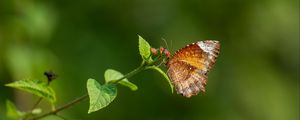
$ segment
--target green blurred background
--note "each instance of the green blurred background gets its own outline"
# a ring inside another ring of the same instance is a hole
[[[166,46],[161,38],[165,38],[172,53],[187,44],[201,40],[214,39],[221,41],[221,53],[214,68],[210,74],[206,93],[188,99],[176,94],[171,94],[167,83],[160,74],[153,71],[145,71],[129,79],[140,87],[135,93],[123,86],[119,87],[118,96],[112,104],[102,110],[88,115],[88,100],[59,113],[68,120],[96,120],[100,119],[111,120],[143,119],[148,120],[172,120],[176,119],[197,120],[299,120],[299,0],[197,0],[88,0],[84,1],[62,0],[0,0],[0,119],[6,120],[5,113],[5,100],[9,99],[16,102],[18,108],[25,111],[30,109],[37,98],[28,94],[4,86],[4,84],[17,80],[28,78],[35,79],[46,79],[43,75],[44,70],[54,70],[60,77],[52,83],[58,98],[57,104],[61,105],[73,99],[86,93],[86,80],[91,77],[103,83],[103,73],[109,67],[125,73],[129,72],[140,64],[141,59],[138,53],[138,34],[142,36],[154,47]],[[43,120],[61,120],[53,116]],[[40,107],[49,108],[48,104],[44,101]]]

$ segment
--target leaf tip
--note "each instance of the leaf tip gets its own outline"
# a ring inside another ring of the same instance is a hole
[[[133,86],[129,88],[133,91],[137,91],[138,89],[138,87],[137,86]]]
[[[3,86],[10,87],[13,85],[11,83],[8,83]]]
[[[87,83],[95,81],[95,79],[91,78],[90,77],[87,81]]]
[[[90,114],[95,111],[88,110],[88,114]]]

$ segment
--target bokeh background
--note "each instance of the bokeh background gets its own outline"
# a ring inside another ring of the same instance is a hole
[[[0,0],[0,120],[6,120],[5,100],[9,99],[16,102],[18,108],[25,111],[30,109],[37,98],[28,94],[4,86],[4,84],[14,81],[28,78],[33,79],[46,79],[43,75],[44,70],[54,70],[60,77],[52,83],[58,98],[57,105],[61,105],[73,99],[86,93],[86,82],[88,78],[93,78],[103,83],[103,73],[109,67],[125,73],[129,72],[140,64],[141,59],[138,53],[138,34],[144,37],[153,47],[166,46],[162,38],[167,41],[169,50],[173,52],[187,44],[201,40],[214,39],[221,41],[221,53],[214,68],[209,75],[207,93],[188,99],[176,94],[171,94],[168,84],[161,75],[153,71],[145,71],[129,79],[140,87],[135,93],[123,86],[119,86],[118,96],[112,104],[102,110],[88,115],[88,101],[82,102],[58,114],[69,120],[96,120],[101,119],[116,120],[139,119],[152,120],[248,120],[299,120],[299,0],[253,0],[249,1],[239,0],[88,0],[84,1],[58,0],[45,1],[41,0]],[[41,107],[48,111],[49,106],[45,101],[41,103]],[[55,115],[42,120],[60,120]]]

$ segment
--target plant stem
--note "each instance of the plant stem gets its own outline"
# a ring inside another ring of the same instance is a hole
[[[146,69],[151,69],[155,70],[161,74],[162,76],[163,74],[163,76],[168,82],[170,86],[172,94],[173,92],[173,86],[170,79],[169,78],[161,69],[156,66],[148,66],[144,69],[148,70]]]
[[[117,83],[121,81],[126,78],[129,78],[138,73],[145,69],[147,67],[143,64],[142,63],[139,67],[130,72],[126,74],[122,77],[116,80],[113,80],[109,83]]]
[[[35,120],[46,117],[46,116],[50,115],[54,115],[59,112],[72,106],[75,104],[80,102],[88,98],[88,94],[86,94],[82,96],[62,106],[54,110],[47,113],[43,114],[39,116],[28,119],[29,120]],[[121,81],[126,78],[129,78],[147,68],[147,69],[150,69],[146,66],[144,60],[141,65],[137,68],[123,76],[123,77],[116,80],[111,81],[110,83],[117,83]]]
[[[82,96],[64,105],[54,110],[39,116],[33,118],[27,119],[30,120],[35,120],[43,118],[49,115],[54,115],[59,112],[72,106],[75,104],[76,104],[88,98],[88,95],[86,94]]]
[[[31,110],[34,110],[42,100],[42,97],[40,97],[36,103],[34,105]]]

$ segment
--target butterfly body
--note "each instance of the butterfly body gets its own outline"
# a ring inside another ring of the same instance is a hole
[[[207,74],[211,69],[215,63],[219,53],[220,47],[220,45],[218,41],[211,40],[207,40],[205,41],[201,41],[187,45],[187,46],[179,50],[171,57],[169,59],[166,64],[168,69],[167,73],[171,80],[173,85],[175,88],[178,94],[181,94],[186,97],[190,97],[198,94],[200,91],[205,92],[205,87],[207,83]]]

